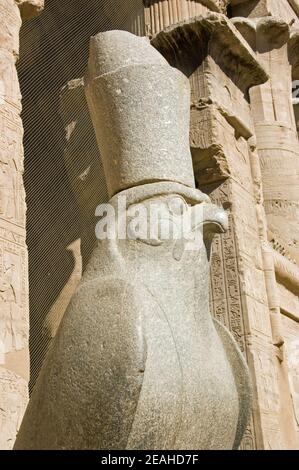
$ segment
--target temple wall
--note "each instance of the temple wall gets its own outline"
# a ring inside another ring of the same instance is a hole
[[[299,346],[294,339],[298,330],[298,309],[299,305],[298,290],[298,231],[299,225],[298,212],[299,182],[298,178],[299,150],[297,128],[292,99],[293,80],[297,77],[298,50],[297,45],[298,11],[298,2],[265,0],[258,2],[246,1],[232,7],[232,14],[238,17],[232,21],[256,53],[258,59],[269,75],[269,81],[250,89],[251,112],[255,127],[256,145],[260,166],[261,186],[263,195],[268,247],[267,259],[271,268],[272,285],[269,298],[270,316],[274,346],[275,381],[278,387],[277,407],[278,417],[278,428],[283,448],[298,448],[298,422],[296,417],[298,413],[297,392],[294,386],[297,378],[293,368],[296,361],[296,354],[292,351]]]

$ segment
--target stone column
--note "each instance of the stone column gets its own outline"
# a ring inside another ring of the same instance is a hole
[[[296,124],[293,110],[291,94],[292,86],[292,69],[289,61],[288,46],[290,35],[289,25],[280,20],[265,18],[258,21],[256,25],[256,48],[258,56],[269,74],[270,80],[265,84],[257,87],[251,91],[251,103],[257,138],[257,146],[261,163],[266,214],[271,238],[280,240],[287,250],[289,257],[299,263],[299,148]]]
[[[299,13],[299,0],[234,0],[230,0],[233,16],[238,17],[238,16],[249,17],[258,17],[275,16],[280,18],[289,23],[294,18],[298,23],[297,16]]]
[[[29,323],[28,300],[28,276],[25,219],[25,197],[22,178],[23,168],[23,148],[22,143],[23,133],[22,122],[20,117],[21,107],[21,98],[17,74],[15,65],[18,57],[19,49],[19,31],[23,20],[32,17],[42,9],[43,1],[35,0],[2,0],[0,6],[0,22],[2,26],[0,33],[0,213],[0,430],[0,449],[10,449],[13,445],[28,399],[29,360],[28,343]]]
[[[210,11],[225,13],[229,0],[140,0],[142,4],[135,11],[130,18],[127,24],[124,28],[133,33],[140,36],[146,35],[152,37],[159,33],[161,31],[170,26],[197,16],[205,15]]]
[[[295,433],[296,427],[292,407],[290,386],[288,378],[288,363],[285,355],[284,320],[282,312],[296,318],[298,298],[293,292],[298,284],[297,264],[299,259],[298,242],[299,214],[299,151],[297,131],[292,100],[292,64],[295,69],[296,56],[297,42],[296,35],[291,39],[290,24],[280,19],[270,16],[263,18],[233,18],[234,23],[254,50],[270,77],[269,81],[250,90],[250,100],[256,135],[256,144],[261,172],[266,223],[266,234],[270,244],[265,240],[262,246],[268,300],[272,329],[273,343],[275,347],[277,383],[279,387],[278,417],[280,433],[284,448],[293,448],[297,445]],[[272,421],[268,420],[266,432],[273,432],[274,425]],[[284,276],[287,271],[293,275]]]

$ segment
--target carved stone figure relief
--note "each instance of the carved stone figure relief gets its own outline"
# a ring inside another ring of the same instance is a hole
[[[146,40],[124,32],[112,31],[98,35],[91,39],[89,64],[85,84],[89,107],[103,161],[110,201],[105,222],[99,222],[98,229],[101,235],[44,363],[28,407],[15,445],[15,449],[192,449],[221,449],[238,448],[245,430],[250,409],[251,386],[246,363],[233,338],[225,327],[211,317],[209,309],[209,261],[212,238],[215,232],[223,232],[228,228],[225,211],[211,203],[208,196],[196,189],[189,146],[189,82],[181,72],[170,67],[166,61]],[[170,235],[188,213],[192,222],[187,230],[174,237]],[[151,210],[154,206],[160,215],[156,228]],[[163,231],[168,223],[171,229],[166,236]],[[139,118],[146,116],[145,123]],[[108,224],[107,232],[102,230]]]

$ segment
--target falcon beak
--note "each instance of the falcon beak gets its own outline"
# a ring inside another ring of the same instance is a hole
[[[191,211],[193,212],[192,217],[193,222],[192,225],[192,230],[202,229],[204,238],[212,236],[217,233],[225,233],[228,228],[228,218],[227,214],[224,209],[211,203],[203,203],[192,207]]]

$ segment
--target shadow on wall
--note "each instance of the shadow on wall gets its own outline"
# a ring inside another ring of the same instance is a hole
[[[141,0],[65,0],[46,0],[45,9],[41,16],[24,24],[21,31],[18,71],[23,99],[23,111],[25,162],[24,180],[27,205],[27,241],[29,254],[30,310],[31,391],[38,376],[46,351],[73,292],[81,276],[82,264],[81,250],[83,254],[83,265],[86,263],[94,242],[94,208],[106,197],[105,182],[97,177],[100,167],[94,135],[90,131],[91,127],[85,101],[83,86],[65,86],[69,81],[83,76],[87,62],[89,38],[96,33],[110,29],[123,29],[130,14],[143,5]],[[83,239],[83,250],[80,246]]]

